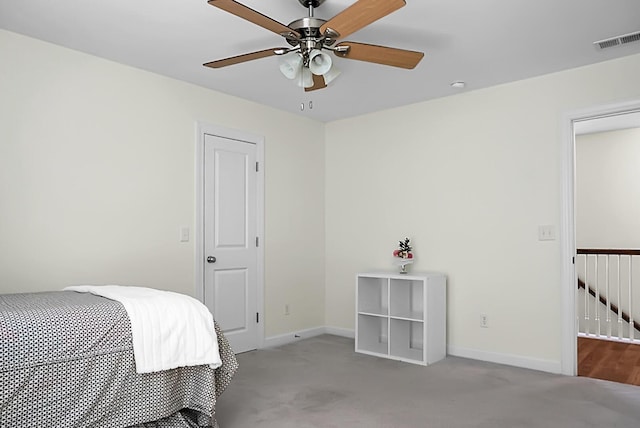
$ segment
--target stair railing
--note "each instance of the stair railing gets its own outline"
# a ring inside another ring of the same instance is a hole
[[[640,284],[634,284],[634,259],[640,262],[640,250],[632,249],[577,249],[578,259],[576,265],[578,276],[578,289],[584,289],[584,305],[579,310],[579,317],[580,333],[588,336],[603,337],[620,340],[640,340],[640,324],[634,320],[633,303],[634,293],[640,292],[637,288]],[[606,331],[603,331],[603,321],[599,304],[607,310],[603,313]],[[615,314],[617,318],[613,320],[610,314]]]

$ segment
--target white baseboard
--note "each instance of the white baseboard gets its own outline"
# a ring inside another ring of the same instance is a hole
[[[325,327],[316,327],[314,328],[308,329],[265,338],[263,343],[263,347],[267,348],[280,346],[295,342],[295,341],[320,335],[325,333]]]
[[[355,330],[348,329],[342,328],[337,327],[325,326],[325,333],[327,334],[344,337],[347,338],[355,339]]]
[[[562,373],[561,361],[546,360],[520,356],[483,351],[453,346],[447,346],[447,353],[448,355],[472,359],[489,362],[513,366],[523,368],[558,374]]]
[[[285,345],[302,339],[309,338],[323,334],[330,334],[332,335],[350,338],[355,338],[355,331],[353,330],[336,327],[327,327],[323,326],[284,334],[265,338],[263,345],[264,348],[275,347]]]
[[[454,346],[447,346],[447,354],[453,356],[512,366],[558,374],[562,374],[560,361],[546,360],[514,355],[490,352]],[[309,338],[323,334],[329,334],[342,337],[351,338],[355,338],[355,330],[329,326],[322,326],[265,338],[264,343],[265,348],[285,345],[302,339]]]

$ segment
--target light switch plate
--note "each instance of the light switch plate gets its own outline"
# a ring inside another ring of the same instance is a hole
[[[556,239],[556,235],[555,226],[553,225],[540,225],[538,228],[538,240],[541,241],[552,241]]]
[[[180,242],[189,242],[189,227],[183,226],[180,229]]]

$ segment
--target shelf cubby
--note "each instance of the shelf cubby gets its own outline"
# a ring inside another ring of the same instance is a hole
[[[357,286],[358,288],[358,300],[357,304],[359,309],[359,313],[363,313],[381,315],[388,315],[388,280],[384,278],[370,277],[362,277]]]
[[[417,320],[423,320],[424,314],[424,308],[423,304],[424,300],[424,289],[422,281],[391,279],[390,286],[390,315],[393,317]]]
[[[371,353],[388,355],[388,318],[368,315],[358,314],[358,335],[362,338],[358,343],[358,351],[363,351]]]
[[[396,319],[390,319],[390,325],[391,333],[390,354],[395,356],[403,360],[409,360],[419,362],[424,361],[424,322],[402,320]]]

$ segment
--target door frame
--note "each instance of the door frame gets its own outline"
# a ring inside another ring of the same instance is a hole
[[[244,131],[198,121],[196,127],[195,174],[195,197],[196,203],[194,241],[195,245],[195,296],[199,301],[204,302],[205,271],[204,232],[204,160],[205,135],[211,135],[246,143],[252,143],[256,145],[256,160],[259,165],[256,180],[256,231],[259,241],[257,249],[257,270],[256,274],[257,300],[256,304],[260,315],[257,330],[257,348],[264,347],[265,328],[264,303],[264,242],[265,216],[264,173],[265,169],[264,162],[264,137]]]
[[[561,274],[562,282],[561,305],[562,309],[561,318],[561,373],[566,375],[577,376],[577,342],[578,328],[576,316],[576,277],[574,259],[576,252],[575,229],[575,152],[574,123],[597,118],[640,111],[640,100],[623,102],[592,107],[565,113],[562,122],[562,188],[560,240],[561,252]]]

